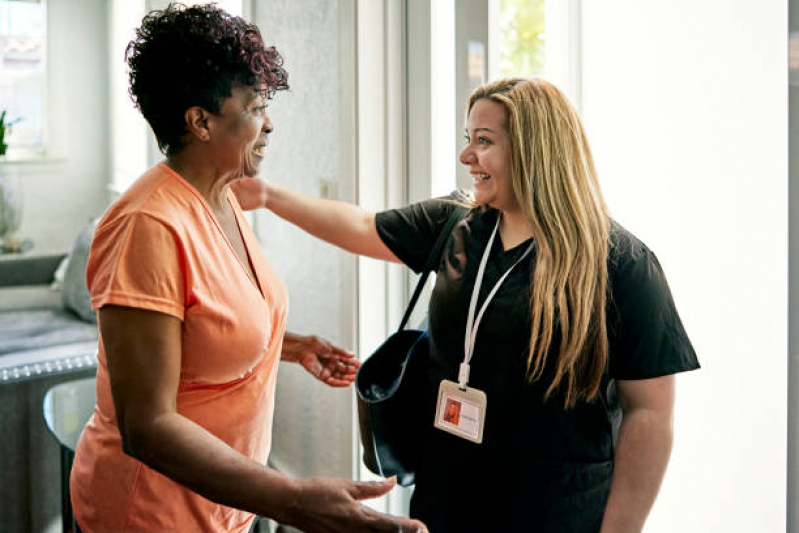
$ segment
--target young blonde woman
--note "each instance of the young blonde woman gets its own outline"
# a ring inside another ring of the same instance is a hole
[[[459,159],[474,176],[474,208],[451,232],[441,260],[429,310],[431,349],[424,419],[431,421],[423,435],[411,513],[435,531],[640,532],[658,491],[671,451],[675,373],[700,367],[681,323],[659,263],[647,247],[608,216],[580,118],[562,93],[544,80],[512,78],[477,88],[468,101],[465,145]],[[375,214],[342,202],[310,198],[261,181],[245,179],[233,185],[244,207],[264,207],[320,238],[357,254],[403,263],[419,272],[455,204],[437,199]],[[446,397],[463,402],[458,424],[447,423],[443,409]]]

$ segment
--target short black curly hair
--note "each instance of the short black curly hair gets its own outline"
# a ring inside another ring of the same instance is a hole
[[[154,131],[161,151],[168,155],[179,152],[185,145],[183,138],[186,133],[184,114],[189,107],[199,106],[214,114],[218,112],[224,99],[231,97],[233,86],[250,87],[270,100],[276,91],[288,89],[288,75],[283,66],[283,59],[274,47],[265,47],[260,32],[256,26],[229,14],[213,4],[191,7],[180,4],[170,4],[165,10],[149,12],[136,32],[136,38],[127,45],[125,59],[129,67],[129,95]]]

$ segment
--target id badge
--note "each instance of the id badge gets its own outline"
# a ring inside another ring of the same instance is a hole
[[[439,389],[436,410],[436,415],[434,424],[437,428],[478,444],[482,442],[487,398],[484,392],[467,386],[466,390],[461,390],[457,383],[447,380],[442,380]]]

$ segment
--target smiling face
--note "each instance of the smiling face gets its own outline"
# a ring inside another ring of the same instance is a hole
[[[216,161],[220,171],[225,173],[232,172],[252,177],[258,174],[260,162],[263,158],[268,139],[267,135],[274,129],[266,111],[267,107],[265,98],[249,87],[235,86],[231,92],[231,97],[224,101],[219,112],[211,114],[209,118],[213,125],[209,149],[214,150]]]
[[[511,149],[510,138],[506,128],[507,113],[501,104],[484,98],[477,101],[471,109],[466,125],[466,136],[467,144],[460,155],[461,163],[468,166],[474,181],[475,199],[478,204],[485,205],[504,211],[515,211],[520,207],[513,191],[511,165]]]

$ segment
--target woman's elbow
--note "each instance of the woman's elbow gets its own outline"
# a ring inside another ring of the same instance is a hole
[[[631,435],[636,440],[657,442],[659,447],[670,451],[673,445],[674,439],[674,433],[673,414],[667,410],[641,408],[639,409],[631,409],[624,413],[622,420],[622,425],[625,426],[623,432]]]
[[[118,420],[118,424],[121,440],[122,449],[125,454],[144,463],[153,456],[153,445],[156,439],[153,438],[152,423],[148,421],[140,420],[130,420],[130,418],[123,417]]]

